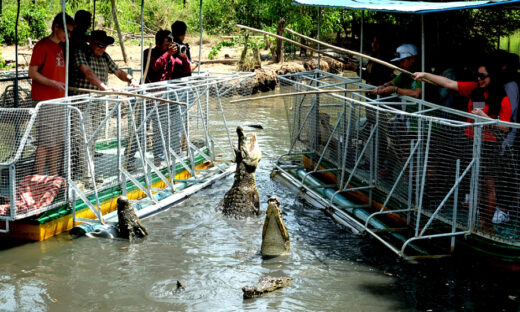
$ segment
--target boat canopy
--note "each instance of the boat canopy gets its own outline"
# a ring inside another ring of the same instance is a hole
[[[492,6],[512,4],[516,4],[516,7],[520,7],[520,0],[495,0],[473,1],[432,2],[416,1],[382,0],[294,0],[293,4],[298,5],[324,7],[352,9],[400,13],[413,13],[418,14],[457,10],[482,8]]]

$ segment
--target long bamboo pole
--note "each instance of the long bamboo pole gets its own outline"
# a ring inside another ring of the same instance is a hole
[[[408,75],[413,76],[413,73],[397,66],[379,59],[359,52],[353,51],[332,45],[309,37],[305,36],[286,28],[285,30],[292,34],[327,47],[334,49],[338,51],[353,55],[364,58],[388,67],[392,69]],[[261,33],[281,39],[294,44],[301,47],[307,48],[312,51],[326,55],[325,53],[308,47],[293,40],[271,33],[265,31],[242,25],[236,24],[239,28]],[[427,80],[423,80],[426,82],[434,85],[438,85],[434,82]]]
[[[325,90],[313,91],[295,92],[279,94],[270,95],[257,97],[248,98],[235,100],[230,101],[230,103],[235,103],[247,101],[252,101],[270,98],[290,96],[304,95],[311,94],[341,93],[364,92],[370,92],[374,90],[375,89],[347,89],[345,90]]]
[[[379,59],[359,52],[346,49],[329,44],[315,39],[298,33],[290,29],[286,28],[285,30],[290,33],[299,37],[303,38],[307,40],[333,49],[342,52],[356,56],[361,57],[388,67],[392,69],[397,70],[404,73],[410,75],[414,74],[410,72],[395,65]]]
[[[81,88],[77,88],[71,87],[68,89],[73,90],[78,92],[87,93],[91,93],[107,95],[118,95],[130,97],[136,97],[151,100],[169,103],[178,105],[187,106],[187,104],[185,103],[175,101],[156,97],[138,94],[128,92],[112,91],[104,91]]]
[[[348,62],[332,55],[322,51],[319,51],[311,47],[302,44],[293,40],[268,32],[253,28],[237,24],[237,27],[261,33],[281,39],[291,43],[302,48],[318,53],[319,53],[325,56],[329,57],[342,63],[348,63]]]
[[[413,77],[413,73],[390,63],[374,57],[358,52],[342,48],[314,39],[298,33],[290,29],[286,28],[286,31],[292,34],[308,40],[312,42],[317,43],[336,50],[342,52],[350,54],[364,58],[388,67],[394,70],[404,73]],[[433,85],[438,86],[438,84],[429,80],[425,79],[422,81],[429,83]]]

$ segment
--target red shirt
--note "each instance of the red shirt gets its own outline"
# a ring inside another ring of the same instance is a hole
[[[47,78],[60,82],[65,82],[65,76],[66,72],[65,65],[64,48],[58,43],[56,43],[47,37],[38,42],[35,46],[31,57],[30,66],[38,66],[38,72]],[[39,83],[35,79],[32,82],[31,96],[33,100],[40,101],[64,97],[65,93],[56,89],[53,87],[45,86]]]
[[[507,96],[502,99],[501,103],[501,107],[498,115],[498,120],[510,122],[511,118],[511,107],[510,102]],[[458,86],[459,94],[465,96],[469,98],[474,89],[478,87],[477,82],[457,82]],[[487,127],[484,127],[482,137],[484,141],[498,141],[494,133],[487,129]],[[467,127],[465,131],[466,136],[473,138],[473,127]],[[490,118],[495,119],[497,118],[497,116],[489,115],[489,106],[486,102],[483,111],[484,113],[488,114]],[[471,99],[469,99],[468,104],[468,112],[471,112],[473,109],[473,103]],[[484,93],[484,98],[487,99],[489,92],[486,90]],[[473,122],[474,120],[468,117],[468,122]]]

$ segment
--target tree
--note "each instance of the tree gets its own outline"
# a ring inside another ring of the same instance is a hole
[[[117,16],[117,10],[115,4],[115,0],[111,0],[112,9],[112,13],[115,25],[117,31],[120,44],[122,52],[124,62],[126,63],[128,62],[127,57],[126,51],[125,49],[123,37],[121,32]]]

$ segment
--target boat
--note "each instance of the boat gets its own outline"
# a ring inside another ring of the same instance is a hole
[[[86,229],[118,220],[112,212],[117,208],[117,198],[127,196],[140,217],[145,218],[166,209],[214,182],[234,172],[232,139],[225,118],[223,106],[234,97],[251,94],[251,73],[236,73],[226,74],[202,73],[186,78],[143,85],[139,88],[128,88],[117,94],[105,94],[91,93],[40,102],[36,107],[0,107],[0,126],[3,130],[0,140],[0,169],[2,176],[0,187],[0,237],[40,241],[82,225]],[[38,123],[55,122],[54,118],[42,121],[43,112],[50,109],[63,115],[64,131],[64,156],[60,162],[61,176],[37,175],[34,164]],[[19,103],[24,103],[30,93],[21,83],[18,87]],[[219,134],[214,134],[208,124],[220,124]],[[12,80],[12,73],[1,73],[7,81]],[[3,98],[12,97],[12,93],[3,93]],[[226,141],[214,139],[225,135]],[[92,111],[101,113],[95,119]],[[153,131],[148,130],[151,123]]]
[[[499,124],[518,129],[520,125],[483,118],[418,99],[394,94],[384,97],[372,98],[360,90],[372,88],[356,77],[345,77],[317,70],[309,72],[286,75],[279,77],[284,92],[298,92],[298,95],[286,99],[291,141],[289,151],[279,157],[273,170],[273,175],[301,190],[305,198],[328,213],[337,221],[358,233],[368,233],[399,256],[409,260],[449,256],[457,251],[475,253],[502,267],[512,270],[520,269],[520,229],[518,216],[520,191],[516,166],[510,166],[511,176],[496,178],[496,184],[509,189],[510,221],[499,224],[491,223],[494,207],[486,207],[484,199],[486,189],[481,176],[493,168],[480,160],[487,147],[481,137],[486,126]],[[475,137],[470,141],[464,134],[471,127]],[[415,112],[405,112],[404,106],[413,106]],[[320,90],[337,90],[333,93],[315,93]],[[405,126],[398,128],[394,126],[399,122]]]

